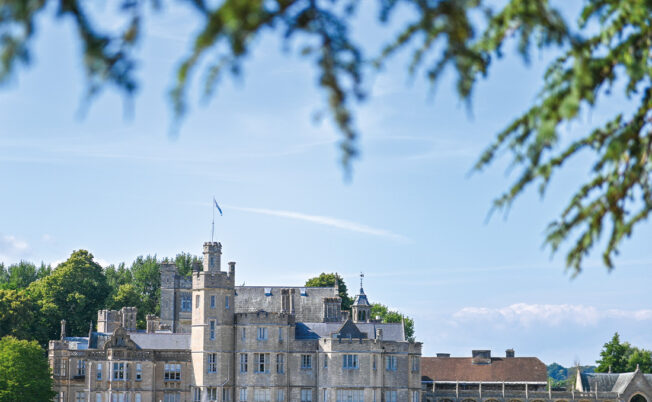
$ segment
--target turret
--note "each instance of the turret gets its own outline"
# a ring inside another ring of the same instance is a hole
[[[363,322],[369,322],[370,318],[371,310],[371,306],[363,289],[363,282],[364,274],[360,273],[360,291],[358,295],[356,295],[354,302],[352,305],[352,319],[354,323]]]
[[[221,243],[217,242],[205,242],[203,246],[203,267],[204,271],[219,272],[221,269],[221,261],[222,247]]]

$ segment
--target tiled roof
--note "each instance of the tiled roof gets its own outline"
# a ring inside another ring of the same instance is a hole
[[[421,362],[422,376],[427,377],[431,380],[437,381],[482,382],[547,382],[547,369],[544,363],[535,357],[491,358],[491,364],[472,364],[472,357],[422,357]]]

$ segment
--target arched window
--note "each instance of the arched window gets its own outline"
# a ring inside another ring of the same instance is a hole
[[[648,402],[646,398],[641,394],[635,394],[630,400],[630,402]]]

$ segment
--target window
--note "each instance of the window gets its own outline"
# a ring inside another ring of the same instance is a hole
[[[189,312],[191,311],[192,303],[192,298],[190,293],[181,293],[181,311],[184,312]]]
[[[207,356],[207,367],[208,365],[207,372],[210,373],[216,373],[217,371],[217,354],[215,353],[209,353]]]
[[[417,391],[413,391],[412,394],[412,402],[419,402],[419,392]]]
[[[58,395],[58,402],[65,402],[65,395],[64,391],[60,391]]]
[[[310,389],[302,389],[300,394],[301,396],[301,402],[312,402],[312,390]]]
[[[271,390],[269,389],[255,389],[254,392],[254,402],[271,402]]]
[[[215,320],[210,320],[209,323],[209,329],[210,327],[209,334],[209,339],[211,340],[215,340]]]
[[[247,401],[247,389],[245,388],[241,388],[239,392],[239,400],[240,402],[245,401]]]
[[[97,402],[101,402],[103,401],[102,394],[103,393],[97,392],[95,395],[95,401]]]
[[[337,392],[337,402],[364,402],[364,390],[342,389],[338,389]]]
[[[61,359],[55,359],[54,362],[54,366],[53,373],[58,376],[65,377],[66,375],[66,361]]]
[[[229,388],[223,388],[222,391],[222,401],[225,402],[229,402],[231,399],[231,393]]]
[[[283,328],[281,327],[279,327],[278,331],[278,335],[279,341],[282,341],[283,339]]]
[[[397,357],[395,356],[386,356],[385,363],[385,367],[386,371],[396,371],[397,369]]]
[[[200,295],[196,295],[195,300],[195,308],[198,309],[200,304]]]
[[[210,298],[210,308],[213,309],[215,308],[216,302],[216,297],[215,295],[211,295]]]
[[[328,393],[326,388],[324,388],[323,391],[323,401],[327,401],[327,397]]]
[[[376,355],[373,355],[372,360],[372,366],[373,370],[376,370],[377,368],[377,362]]]
[[[102,363],[97,363],[97,367],[96,378],[97,381],[101,381],[102,379]]]
[[[136,393],[135,396],[135,402],[142,402],[142,400],[141,393]]]
[[[328,360],[329,356],[326,354],[324,354],[323,361],[323,366],[324,368],[328,368]]]
[[[227,296],[229,295],[225,296],[225,309],[227,309],[228,311],[229,307],[229,296]]]
[[[165,364],[164,369],[164,380],[167,381],[180,381],[181,379],[181,364]]]
[[[246,328],[243,327],[241,330],[241,340],[246,340]]]
[[[344,354],[343,357],[343,369],[357,369],[359,368],[358,359],[358,355],[350,354]]]
[[[180,393],[165,393],[164,396],[163,402],[181,402]]]
[[[208,387],[206,390],[208,402],[216,402],[218,393],[217,392],[217,388],[215,387]]]
[[[283,389],[279,389],[278,391],[277,389],[277,402],[283,402],[285,400],[284,395],[284,391]]]
[[[115,381],[123,381],[125,378],[125,363],[113,363],[113,374],[112,379]]]
[[[246,353],[242,353],[241,355],[240,353],[240,372],[242,373],[246,373],[248,370],[248,356]]]
[[[257,339],[260,340],[267,340],[267,328],[263,328],[258,328],[258,334]]]
[[[312,356],[310,355],[301,355],[301,368],[304,369],[312,369]]]
[[[85,402],[85,392],[84,392],[79,391],[75,393],[75,402]]]
[[[276,357],[276,372],[280,374],[283,374],[284,372],[284,355],[282,354],[277,354]]]
[[[268,372],[269,358],[269,353],[255,353],[254,356],[255,369],[253,370],[257,373],[264,373]]]
[[[420,360],[419,362],[419,357],[413,356],[411,362],[412,363],[411,368],[412,372],[418,372],[419,370]]]
[[[77,376],[85,376],[85,374],[86,362],[83,360],[77,360]]]
[[[385,391],[385,402],[397,402],[397,391]]]
[[[137,381],[141,381],[142,379],[142,365],[141,363],[137,363],[136,366],[136,371],[135,380]]]
[[[300,288],[300,292],[301,296],[307,296],[307,293],[306,288]]]
[[[194,388],[193,393],[193,402],[201,402],[201,389],[199,388]]]

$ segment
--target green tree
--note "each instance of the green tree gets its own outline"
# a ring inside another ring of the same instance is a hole
[[[347,287],[343,279],[339,274],[335,273],[321,273],[318,277],[314,277],[307,280],[305,284],[306,287],[334,287],[336,279],[338,282],[338,293],[342,301],[341,306],[342,310],[350,310],[351,306],[353,302],[353,299],[349,297]]]
[[[495,202],[496,209],[508,208],[517,197],[535,183],[543,195],[554,173],[580,153],[590,156],[591,165],[585,182],[570,196],[569,203],[547,229],[545,243],[554,253],[567,241],[572,243],[566,255],[566,266],[579,273],[584,257],[595,247],[603,231],[609,231],[602,254],[604,264],[611,269],[620,244],[652,210],[652,136],[649,123],[652,106],[652,59],[649,55],[652,20],[649,1],[585,0],[577,19],[569,23],[548,0],[509,0],[501,3],[488,0],[376,0],[378,24],[384,25],[399,13],[406,26],[399,29],[388,29],[381,52],[367,48],[356,41],[352,34],[361,0],[226,0],[215,3],[204,0],[187,0],[179,2],[199,14],[197,29],[189,30],[193,48],[180,62],[171,96],[175,117],[185,114],[187,89],[197,68],[206,68],[203,80],[204,94],[210,97],[221,77],[228,72],[238,74],[259,36],[277,35],[314,65],[319,85],[325,92],[330,115],[342,134],[342,160],[347,170],[358,151],[353,106],[367,97],[366,78],[375,75],[396,53],[411,53],[408,75],[422,73],[434,85],[448,67],[452,68],[459,97],[469,103],[477,80],[487,76],[494,62],[503,56],[503,48],[515,44],[524,61],[529,62],[533,48],[553,48],[558,56],[548,64],[539,95],[528,108],[500,131],[474,167],[482,171],[500,155],[510,155],[518,178]],[[131,95],[138,89],[135,73],[137,47],[145,20],[154,14],[146,12],[146,4],[159,5],[159,1],[123,0],[112,4],[123,21],[108,28],[96,25],[88,3],[80,0],[26,2],[22,0],[5,0],[1,6],[0,81],[8,79],[17,66],[29,62],[36,27],[51,3],[56,4],[56,17],[71,19],[82,45],[89,97],[108,84]],[[566,133],[562,130],[621,87],[614,83],[623,83],[622,94],[632,101],[619,103],[603,124],[598,124],[584,132]]]
[[[25,261],[21,261],[17,264],[13,264],[7,267],[4,274],[0,273],[0,288],[5,289],[23,289],[29,286],[33,282],[49,273],[49,266],[42,265],[38,268],[32,263]],[[0,267],[1,271],[4,267]]]
[[[645,373],[652,373],[652,355],[650,351],[634,347],[629,355],[627,363],[627,369],[626,371],[630,372],[634,371],[638,368]]]
[[[148,257],[138,256],[131,266],[131,273],[133,277],[133,284],[138,293],[142,296],[141,303],[141,308],[143,316],[147,314],[160,314],[160,308],[159,304],[160,296],[160,264],[156,256],[146,256]]]
[[[39,302],[42,319],[47,328],[49,338],[55,340],[58,336],[60,320],[66,319],[70,335],[82,335],[88,332],[89,322],[96,319],[98,310],[103,308],[110,290],[102,269],[93,259],[93,255],[84,249],[73,252],[68,260],[60,264],[49,276],[32,283],[28,289],[30,294]]]
[[[36,341],[19,340],[10,336],[6,336],[0,339],[0,402],[10,402],[19,401],[32,402],[48,401],[53,399],[55,395],[52,389],[53,383],[45,352]]]
[[[49,340],[45,328],[41,325],[40,318],[39,304],[29,296],[25,290],[11,290],[0,290],[0,338],[10,335],[20,339],[31,340],[37,340],[40,344],[45,345]]]
[[[174,260],[180,275],[187,276],[191,275],[192,271],[193,264],[201,264],[202,260],[200,257],[187,253],[182,252],[182,253],[177,254]]]
[[[380,318],[381,322],[388,323],[399,323],[403,321],[404,325],[404,330],[406,338],[411,341],[415,340],[414,333],[415,335],[414,321],[413,319],[394,310],[390,310],[387,306],[379,303],[373,303],[371,307],[371,316],[373,319]]]
[[[600,353],[601,358],[595,362],[598,364],[596,372],[606,372],[610,371],[618,373],[626,372],[627,370],[629,354],[631,353],[631,347],[629,343],[621,343],[619,334],[616,331],[611,340],[603,345],[603,349]]]

